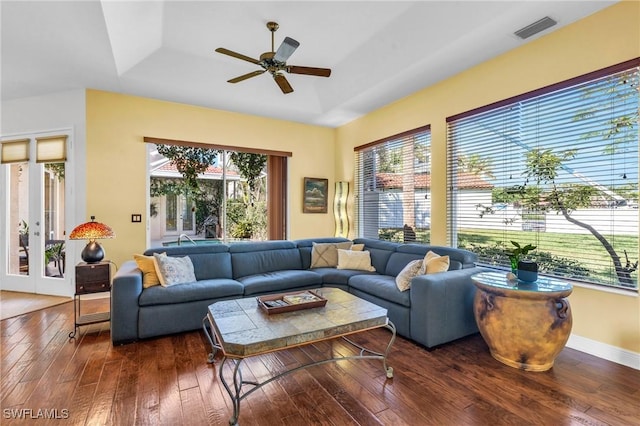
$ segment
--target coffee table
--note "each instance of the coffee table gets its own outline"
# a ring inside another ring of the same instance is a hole
[[[234,411],[229,421],[230,426],[238,424],[241,401],[259,388],[287,374],[316,365],[348,359],[381,359],[386,377],[393,378],[393,368],[387,365],[387,357],[396,336],[396,328],[387,316],[387,310],[383,308],[336,288],[322,288],[311,290],[327,300],[327,306],[275,314],[268,314],[259,307],[255,297],[220,301],[208,306],[208,313],[203,320],[203,329],[213,349],[209,356],[209,362],[213,362],[217,351],[221,351],[223,355],[219,368],[219,377],[231,399]],[[354,356],[336,357],[318,361],[296,367],[273,376],[263,382],[245,381],[242,377],[241,366],[244,359],[249,357],[337,338],[340,337],[360,350],[359,354]],[[345,336],[381,327],[391,330],[391,337],[383,353],[373,351],[360,346]],[[231,386],[223,373],[226,362],[233,362]],[[251,388],[243,392],[243,385],[251,385]]]

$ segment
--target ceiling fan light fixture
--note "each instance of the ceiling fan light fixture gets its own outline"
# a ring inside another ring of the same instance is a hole
[[[280,45],[275,54],[274,59],[277,62],[285,62],[293,54],[295,50],[299,47],[300,43],[293,39],[289,37],[285,37],[284,41]]]

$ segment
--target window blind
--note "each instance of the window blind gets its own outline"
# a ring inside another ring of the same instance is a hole
[[[1,162],[3,164],[25,162],[29,161],[29,147],[30,139],[18,139],[20,140],[3,141],[1,144]]]
[[[355,148],[356,153],[355,200],[355,221],[356,235],[361,237],[404,242],[429,242],[430,218],[430,130],[429,125]]]
[[[67,135],[59,135],[61,136],[40,137],[36,138],[36,161],[39,163],[58,163],[66,161],[66,145]]]
[[[598,72],[595,78],[575,79],[556,88],[531,93],[493,107],[448,119],[448,196],[450,244],[479,253],[480,264],[504,268],[510,267],[506,251],[513,248],[511,241],[537,246],[531,257],[537,261],[542,274],[568,278],[601,285],[637,289],[638,233],[638,163],[639,59],[622,68],[618,66]]]

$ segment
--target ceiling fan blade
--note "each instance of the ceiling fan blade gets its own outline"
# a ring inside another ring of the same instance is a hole
[[[331,75],[331,69],[299,66],[287,66],[286,71],[290,73],[297,74],[311,75],[315,76],[328,77]]]
[[[299,42],[289,37],[285,37],[285,38],[277,50],[273,59],[278,62],[285,62],[294,52],[298,48],[300,44]]]
[[[267,70],[257,70],[259,71],[254,71],[234,78],[227,81],[230,83],[237,83],[246,80],[246,79],[260,75],[266,71]]]
[[[274,74],[274,79],[284,94],[290,93],[294,91],[293,89],[283,74]]]
[[[232,57],[250,62],[258,65],[261,63],[257,60],[252,58],[233,51],[223,48],[218,48],[214,50],[219,53],[227,55]]]

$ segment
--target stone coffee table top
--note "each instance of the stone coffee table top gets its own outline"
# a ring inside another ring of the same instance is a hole
[[[313,291],[327,300],[327,306],[269,315],[260,308],[255,297],[222,301],[214,303],[208,307],[208,316],[222,350],[227,357],[242,358],[258,354],[332,338],[387,325],[387,310],[383,308],[336,288],[320,288]]]

